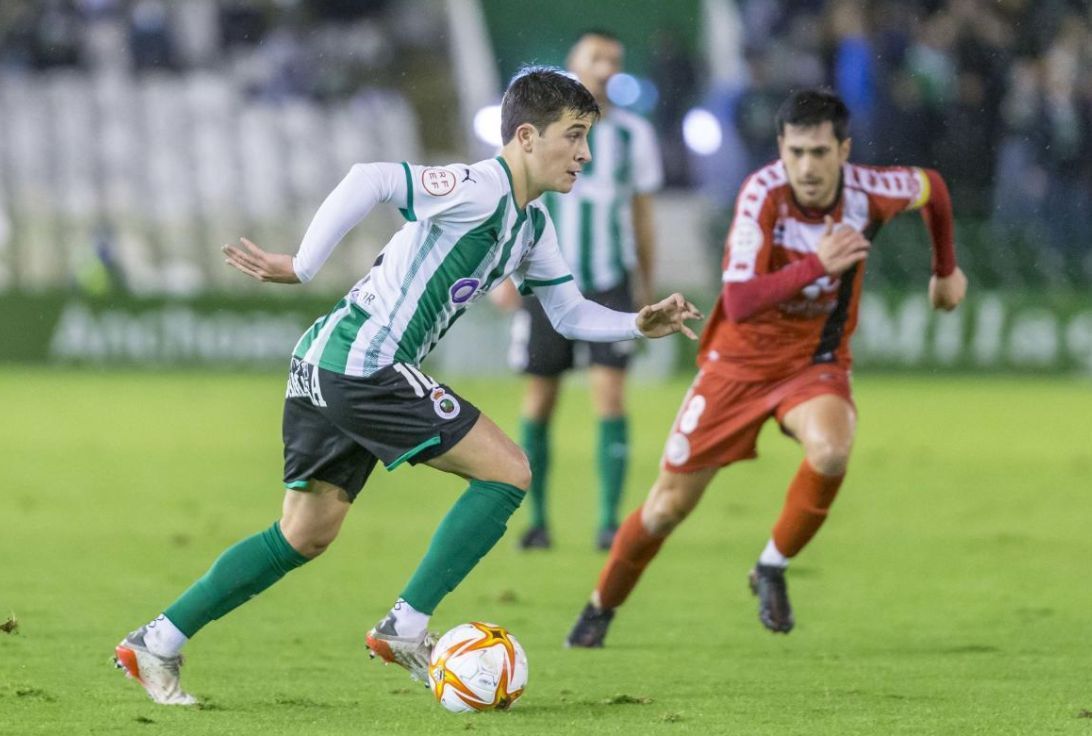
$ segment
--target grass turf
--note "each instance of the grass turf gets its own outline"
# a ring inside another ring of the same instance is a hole
[[[363,633],[387,608],[425,549],[430,533],[464,484],[423,467],[376,472],[330,552],[200,634],[187,648],[186,686],[205,702],[201,709],[162,709],[109,665],[112,648],[125,632],[154,616],[234,541],[266,526],[279,515],[281,375],[105,373],[4,368],[0,372],[4,489],[0,497],[0,624],[14,611],[19,629],[0,635],[0,734],[406,734],[472,732],[486,734],[1092,734],[1092,589],[1083,570],[1092,552],[1088,507],[1092,459],[1088,427],[1092,396],[1087,382],[860,375],[856,387],[861,426],[850,473],[829,524],[789,572],[799,627],[788,637],[770,635],[758,624],[744,576],[765,541],[800,452],[769,426],[760,443],[761,459],[723,471],[694,516],[672,537],[618,617],[604,651],[566,651],[560,645],[604,561],[593,549],[596,505],[594,425],[580,384],[567,387],[555,426],[552,504],[556,549],[523,555],[512,548],[527,512],[519,512],[507,536],[438,611],[436,629],[481,617],[509,626],[530,655],[531,679],[523,701],[508,713],[454,716],[443,711],[399,669],[382,667],[364,656]],[[638,504],[655,473],[659,452],[685,383],[633,389],[632,462],[625,507]],[[456,381],[454,387],[514,431],[519,383]]]

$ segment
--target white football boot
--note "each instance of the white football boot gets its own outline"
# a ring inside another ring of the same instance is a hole
[[[182,664],[182,656],[162,657],[153,653],[146,647],[144,639],[146,627],[142,627],[126,636],[115,649],[114,664],[119,669],[123,669],[128,677],[140,683],[154,702],[166,705],[197,705],[197,699],[182,690],[180,684],[180,668]]]
[[[403,637],[397,635],[393,616],[387,616],[368,632],[365,640],[371,658],[378,657],[388,664],[394,663],[408,670],[412,678],[429,687],[428,670],[432,650],[436,642],[436,637],[433,633],[426,631],[415,637]]]

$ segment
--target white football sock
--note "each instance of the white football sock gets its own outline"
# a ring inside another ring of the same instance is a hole
[[[391,610],[390,614],[394,617],[396,634],[401,637],[416,637],[427,629],[430,616],[418,611],[403,599],[399,598]]]
[[[772,539],[770,539],[760,556],[758,562],[763,565],[774,566],[784,568],[788,566],[789,562],[789,558],[785,557],[777,548]]]
[[[144,639],[146,647],[154,654],[161,657],[172,657],[177,655],[188,639],[171,621],[161,614],[146,626]]]

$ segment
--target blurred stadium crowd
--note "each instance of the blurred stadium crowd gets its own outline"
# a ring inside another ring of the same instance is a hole
[[[776,153],[769,119],[789,88],[818,84],[834,86],[847,101],[853,113],[854,158],[864,163],[935,165],[947,178],[961,224],[961,255],[981,286],[1067,285],[1084,288],[1092,282],[1092,254],[1088,234],[1092,219],[1092,29],[1092,5],[1084,0],[747,0],[739,4],[745,29],[747,81],[741,93],[728,99],[749,171]],[[887,269],[898,280],[897,264],[891,263]]]
[[[0,6],[0,287],[37,288],[61,284],[87,255],[116,267],[113,278],[140,292],[190,293],[223,285],[228,277],[211,242],[244,230],[258,238],[295,230],[351,163],[362,160],[462,155],[455,86],[451,83],[445,3],[378,0],[5,0]],[[689,155],[692,166],[668,165],[675,186],[704,190],[719,213],[727,212],[743,175],[776,155],[772,114],[791,87],[831,84],[852,108],[856,161],[932,165],[947,177],[960,220],[960,258],[976,286],[1086,288],[1092,284],[1092,74],[1092,3],[1085,0],[722,0],[740,24],[739,73],[733,80],[714,80],[706,59],[671,57],[673,75],[660,68],[649,74],[662,80],[657,111],[666,156]],[[718,155],[683,154],[682,113],[700,99],[725,128]],[[910,268],[895,249],[869,263],[881,284],[908,284]]]

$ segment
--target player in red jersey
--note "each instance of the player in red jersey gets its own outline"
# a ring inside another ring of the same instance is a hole
[[[770,631],[788,633],[794,625],[784,574],[789,562],[817,534],[843,481],[854,437],[856,414],[850,387],[850,337],[855,329],[865,261],[873,237],[882,225],[902,211],[920,209],[932,241],[934,266],[928,294],[934,309],[953,310],[965,296],[966,279],[955,263],[952,209],[947,187],[937,171],[912,167],[874,167],[849,164],[848,110],[840,98],[825,91],[810,90],[794,93],[776,115],[780,159],[752,174],[741,187],[723,261],[723,292],[703,332],[698,359],[699,371],[685,397],[666,444],[659,475],[646,500],[620,527],[595,591],[567,639],[568,646],[602,647],[609,623],[671,531],[693,510],[720,468],[755,457],[760,426],[773,417],[785,433],[803,446],[804,458],[789,486],[784,507],[748,580],[759,599],[759,619]]]

